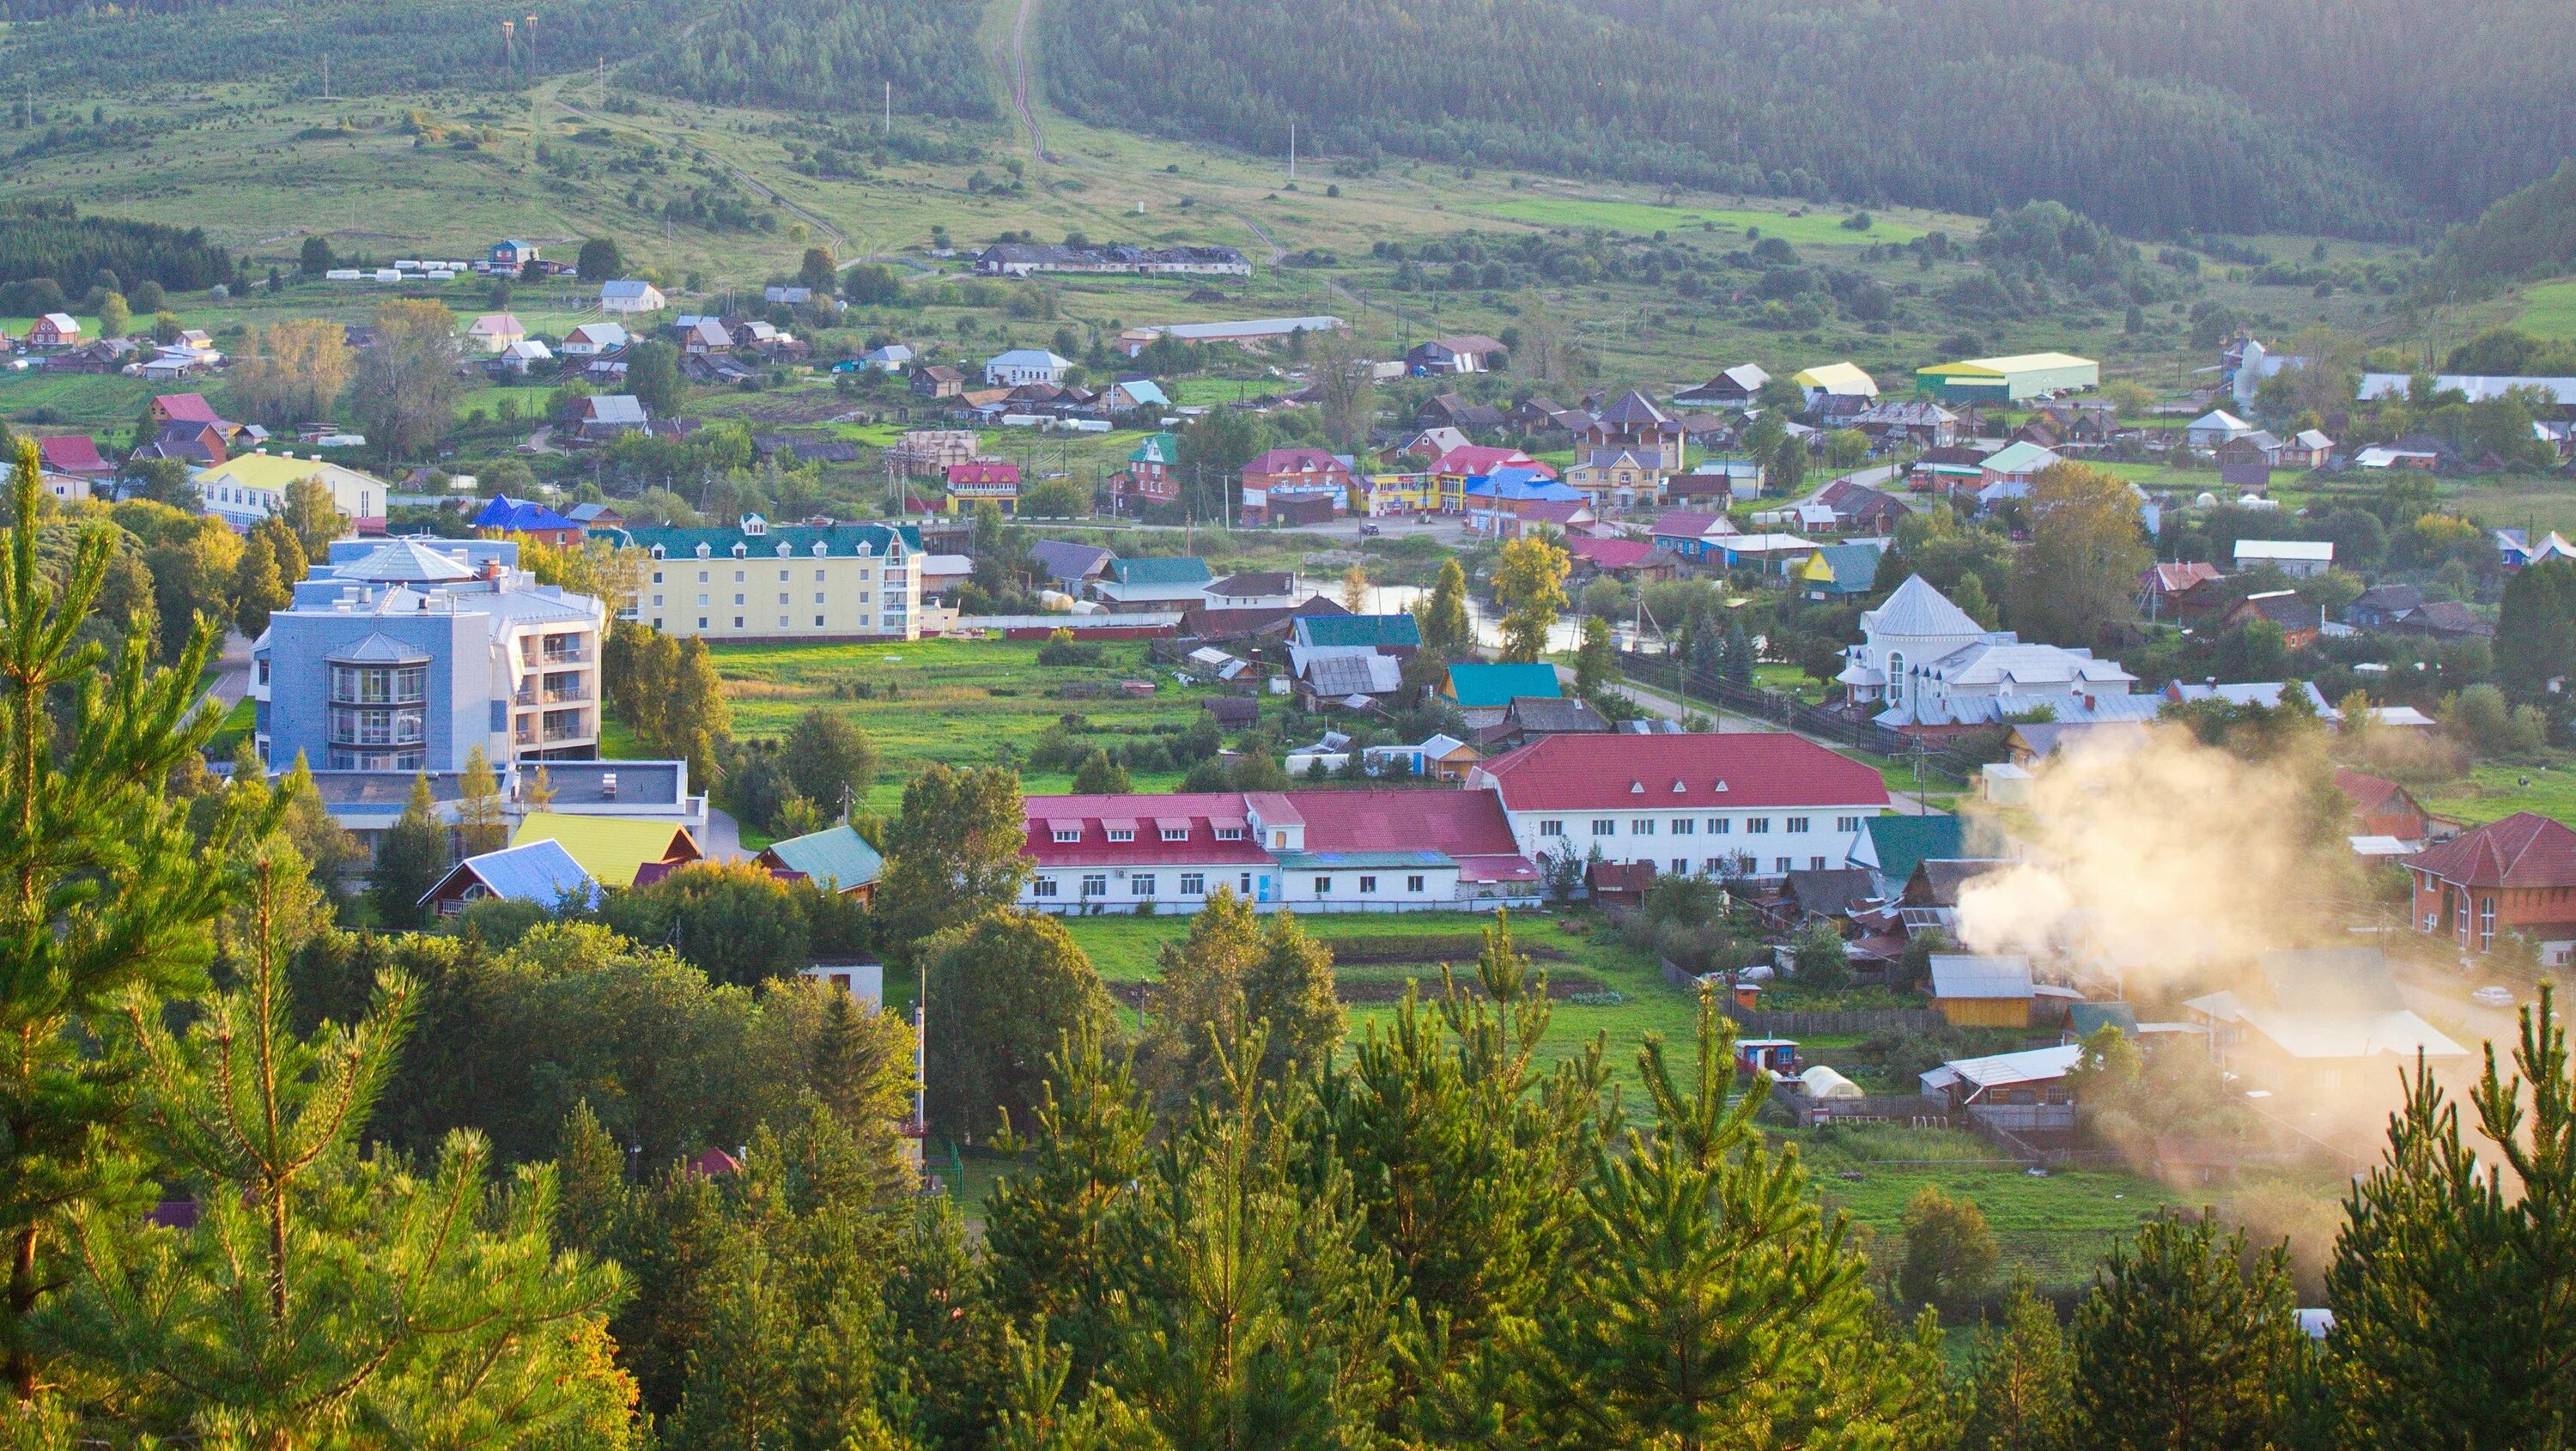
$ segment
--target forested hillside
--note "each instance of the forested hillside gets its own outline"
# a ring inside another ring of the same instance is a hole
[[[2468,25],[2430,0],[2299,0],[2256,8],[2196,0],[2072,0],[2039,9],[1994,0],[1931,0],[1898,9],[1863,0],[1417,0],[1326,0],[1291,8],[1240,0],[1128,0],[1116,6],[1048,6],[1049,82],[1055,102],[1088,119],[1274,151],[1293,119],[1318,150],[1465,159],[1728,189],[1902,201],[1973,212],[2036,197],[2059,199],[2129,234],[2306,230],[2403,235],[2429,219],[2464,217],[2576,151],[2576,78],[2553,54],[2564,10],[2548,0],[2505,0]]]
[[[2576,160],[2562,162],[2552,175],[2501,199],[2472,225],[2455,230],[2444,242],[2436,260],[2442,277],[2470,286],[2576,270]]]
[[[897,106],[917,113],[980,118],[996,114],[986,66],[974,43],[980,9],[956,0],[728,0],[713,16],[659,49],[632,77],[637,83],[703,100],[826,110],[875,109],[891,81]]]

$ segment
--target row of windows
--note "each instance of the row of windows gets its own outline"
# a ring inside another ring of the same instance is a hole
[[[1760,859],[1741,853],[1731,857],[1709,857],[1701,859],[1697,874],[1711,877],[1752,875],[1760,870]],[[1784,876],[1798,869],[1795,857],[1778,856],[1772,859],[1772,874]],[[1668,870],[1671,875],[1684,876],[1693,874],[1690,860],[1682,857],[1670,858]],[[1817,855],[1807,858],[1807,870],[1824,870],[1827,866],[1827,857]]]
[[[879,623],[879,629],[886,631],[901,631],[908,618],[904,613],[887,613]],[[775,617],[777,628],[790,631],[795,627],[792,616],[782,615]],[[747,629],[746,616],[731,616],[731,628],[738,630]],[[813,628],[820,629],[830,628],[826,615],[813,615]],[[696,620],[696,627],[700,632],[711,629],[710,617],[700,615]],[[652,620],[652,627],[658,631],[664,628],[663,617],[656,615]],[[865,629],[870,621],[863,613],[856,622],[858,628]],[[621,618],[633,618],[630,613]]]
[[[827,570],[817,568],[813,572],[814,583],[828,583]],[[782,567],[777,572],[777,581],[784,584],[791,579],[791,571]],[[710,571],[700,570],[697,574],[697,583],[710,583]],[[734,570],[733,581],[737,583],[746,582],[747,572],[743,570]],[[856,572],[861,580],[871,579],[874,571],[863,567]],[[652,583],[661,584],[665,582],[664,572],[657,571],[652,574]],[[900,578],[900,571],[889,567],[888,577],[891,581]]]
[[[1081,875],[1078,888],[1083,899],[1105,897],[1111,892],[1108,873],[1089,873]],[[1155,873],[1132,873],[1126,880],[1130,897],[1149,898],[1156,895],[1160,879]],[[1178,875],[1179,894],[1188,898],[1206,894],[1205,873],[1185,872]],[[1061,892],[1058,878],[1042,875],[1032,878],[1031,895],[1039,899],[1057,899]],[[1358,895],[1377,895],[1380,891],[1380,878],[1375,875],[1362,875],[1357,878]],[[1336,877],[1317,876],[1314,880],[1315,895],[1320,899],[1335,895]],[[1418,895],[1427,890],[1426,874],[1410,874],[1405,877],[1405,892]],[[1240,877],[1240,893],[1247,896],[1253,891],[1252,874],[1246,873]]]
[[[1681,817],[1668,820],[1645,817],[1628,820],[1628,835],[1645,838],[1661,833],[1672,836],[1699,835],[1701,824],[1698,818]],[[1589,824],[1592,837],[1609,838],[1620,835],[1617,818],[1592,818]],[[1733,818],[1713,816],[1705,818],[1705,832],[1709,835],[1731,835],[1735,824]],[[1812,830],[1812,817],[1792,816],[1780,819],[1784,832],[1801,835]],[[1745,834],[1769,834],[1773,828],[1772,817],[1751,817],[1743,819]],[[1864,817],[1843,816],[1835,818],[1834,830],[1845,835],[1861,831]],[[1563,837],[1566,833],[1563,819],[1544,819],[1538,824],[1541,837]]]

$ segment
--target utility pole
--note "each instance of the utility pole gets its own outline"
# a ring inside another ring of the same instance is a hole
[[[330,92],[329,66],[330,56],[327,52],[322,56],[321,77],[321,91],[322,97],[326,102],[331,99]]]
[[[891,80],[885,82],[884,103],[883,134],[890,136],[891,126]]]
[[[1287,180],[1293,184],[1296,179],[1296,125],[1293,119],[1289,122],[1289,134]]]

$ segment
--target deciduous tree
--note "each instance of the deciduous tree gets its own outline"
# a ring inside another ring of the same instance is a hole
[[[936,1134],[971,1139],[989,1136],[1007,1119],[1021,1125],[1032,1124],[1053,1055],[1079,1031],[1098,1031],[1108,1020],[1110,1002],[1089,959],[1060,922],[1050,916],[993,908],[922,943],[928,998],[928,1113]]]
[[[2013,628],[2029,638],[2075,647],[2101,644],[2106,630],[2134,617],[2137,576],[2154,561],[2141,527],[2137,497],[2128,482],[2099,469],[2063,462],[2040,473],[2027,502],[2033,538],[2012,564],[2010,607]]]
[[[890,950],[903,960],[916,943],[943,929],[1013,903],[1031,868],[1021,851],[1026,839],[1018,777],[1006,768],[990,767],[960,772],[936,764],[906,786],[900,817],[887,833],[885,869],[876,909]]]
[[[381,920],[396,926],[415,925],[423,920],[426,909],[419,900],[434,887],[449,866],[448,829],[440,817],[426,775],[418,774],[402,816],[380,836],[370,877],[370,892]]]
[[[388,462],[430,454],[452,422],[462,363],[453,314],[440,302],[417,300],[395,300],[380,304],[375,315],[376,342],[358,359],[355,375],[357,411],[377,456]]]
[[[1547,538],[1531,535],[1504,543],[1491,582],[1492,593],[1506,612],[1501,623],[1504,640],[1501,658],[1509,662],[1535,662],[1547,652],[1549,635],[1559,615],[1570,603],[1563,585],[1571,568],[1567,553]]]

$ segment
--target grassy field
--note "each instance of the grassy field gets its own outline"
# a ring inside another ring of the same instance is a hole
[[[1628,948],[1607,932],[1568,931],[1568,920],[1553,914],[1522,914],[1510,918],[1516,945],[1561,983],[1579,981],[1581,990],[1609,989],[1625,996],[1624,1003],[1592,1005],[1557,1000],[1540,1056],[1551,1062],[1580,1053],[1597,1034],[1606,1037],[1609,1063],[1622,1080],[1632,1079],[1638,1050],[1647,1033],[1660,1032],[1672,1043],[1685,1042],[1693,1031],[1695,1005],[1689,995],[1665,985],[1650,957]],[[1361,992],[1384,996],[1401,990],[1381,985],[1418,981],[1427,995],[1438,992],[1438,960],[1447,959],[1463,979],[1473,980],[1474,952],[1454,950],[1481,932],[1493,919],[1476,913],[1310,915],[1301,919],[1308,932],[1326,943],[1353,938],[1419,938],[1427,942],[1422,962],[1345,967],[1337,975]],[[1159,947],[1187,935],[1188,918],[1073,918],[1066,922],[1105,978],[1113,982],[1150,981],[1155,975]],[[1392,1002],[1348,1005],[1349,1031],[1355,1036],[1392,1022],[1399,1010]]]
[[[2516,327],[2538,338],[2555,341],[2576,339],[2576,279],[2565,279],[2531,286],[2522,290],[2522,310],[2514,320]]]
[[[1710,232],[1740,240],[1751,231],[1765,237],[1778,236],[1796,245],[1846,245],[1857,242],[1905,243],[1938,226],[1956,231],[1963,220],[1932,213],[1906,213],[1921,219],[1921,224],[1874,212],[1869,229],[1853,229],[1843,224],[1851,209],[1785,205],[1779,209],[1727,208],[1592,200],[1575,197],[1515,197],[1475,208],[1482,214],[1552,227],[1595,227],[1641,235],[1690,230]]]
[[[2463,781],[2430,788],[2417,793],[2427,810],[2480,825],[2520,811],[2531,811],[2562,821],[2576,821],[2576,767],[2562,762],[2555,766],[2529,765],[2480,765]]]
[[[1083,718],[1082,735],[1106,745],[1191,723],[1210,690],[1178,686],[1168,671],[1146,668],[1142,642],[1109,642],[1099,667],[1044,668],[1035,663],[1040,642],[926,640],[880,644],[715,647],[715,659],[731,705],[736,738],[782,735],[798,715],[817,706],[844,714],[876,741],[883,760],[865,809],[889,813],[899,807],[904,780],[932,763],[964,767],[1021,759],[1042,731],[1068,714]],[[1070,681],[1111,682],[1134,678],[1153,679],[1157,692],[1148,698],[1063,699],[1051,693],[1053,684]],[[1033,794],[1067,790],[1071,779],[1064,773],[1023,773],[1024,788]],[[1177,784],[1177,774],[1142,776],[1137,789],[1168,790]],[[845,698],[863,684],[873,698]]]

